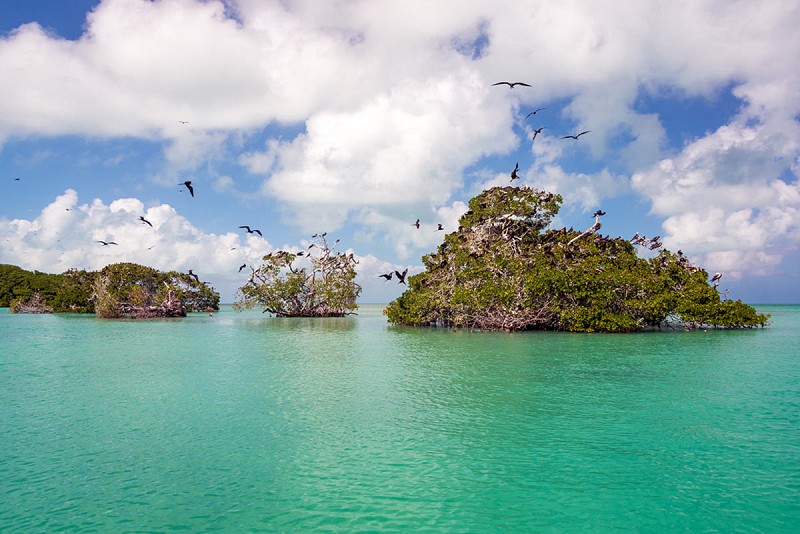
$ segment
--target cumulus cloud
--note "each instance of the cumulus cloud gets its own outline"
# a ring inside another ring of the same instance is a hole
[[[653,212],[664,217],[665,245],[702,256],[714,268],[765,274],[785,256],[800,246],[800,188],[797,179],[786,181],[782,178],[786,171],[795,167],[800,138],[799,125],[787,123],[788,128],[778,128],[769,124],[750,126],[742,118],[686,146],[676,157],[663,159],[648,170],[635,174],[632,179],[633,187],[652,202]]]
[[[266,239],[249,235],[242,240],[236,233],[217,234],[202,232],[168,204],[158,204],[147,208],[136,198],[117,199],[108,204],[99,199],[93,199],[90,203],[79,204],[77,191],[69,189],[48,205],[33,219],[0,220],[0,262],[48,272],[62,272],[70,268],[98,270],[111,263],[126,262],[140,263],[162,270],[186,271],[191,268],[203,278],[232,296],[232,288],[242,284],[242,280],[236,276],[238,265],[255,262],[275,248]],[[140,215],[151,222],[152,227],[141,221]],[[104,245],[98,241],[114,242],[118,245]]]

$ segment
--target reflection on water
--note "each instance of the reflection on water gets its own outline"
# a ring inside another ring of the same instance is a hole
[[[0,433],[0,531],[117,530],[343,531],[376,530],[534,531],[539,530],[748,530],[788,531],[799,520],[800,458],[799,309],[774,311],[775,326],[762,331],[596,335],[530,332],[513,334],[391,327],[381,314],[382,305],[362,306],[357,317],[308,319],[271,318],[256,312],[197,314],[180,321],[99,321],[90,317],[0,315]]]

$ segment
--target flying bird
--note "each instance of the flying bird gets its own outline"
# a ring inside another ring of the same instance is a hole
[[[528,84],[523,82],[516,82],[500,81],[502,82],[497,82],[492,84],[492,86],[503,85],[507,85],[512,89],[517,85],[525,86],[528,87],[532,87]]]
[[[418,229],[420,228],[420,219],[417,218],[415,224],[414,222],[414,226]]]
[[[540,127],[540,128],[533,130],[533,134],[532,141],[534,141],[536,137],[540,134],[545,127]]]
[[[606,212],[601,210],[598,210],[591,216],[595,217],[602,216],[606,214]]]
[[[518,179],[519,177],[517,173],[519,169],[518,161],[515,166],[515,167],[511,173],[511,181],[513,182],[514,179]]]
[[[543,108],[539,108],[527,114],[525,118],[526,119],[531,116],[536,114],[539,111],[546,109],[547,108],[541,107]]]
[[[381,277],[385,278],[386,281],[388,281],[392,279],[393,273],[391,272],[388,273],[379,275],[379,277]]]
[[[711,282],[714,282],[720,280],[722,276],[722,273],[718,272],[716,273],[715,273],[711,279]]]
[[[403,283],[401,284],[406,284],[405,279],[408,272],[408,268],[407,268],[401,273],[395,269],[394,273],[399,280],[398,284]]]
[[[111,241],[108,242],[100,240],[95,241],[99,243],[100,243],[104,246],[113,245],[119,245],[115,242]]]
[[[246,229],[247,232],[253,234],[253,233],[257,233],[258,235],[263,237],[263,236],[262,232],[258,229],[252,229],[247,225],[243,225],[238,227],[241,229]]]
[[[177,185],[183,185],[187,188],[190,193],[191,196],[194,197],[194,193],[192,185],[191,186],[192,182],[189,180]]]
[[[139,216],[139,220],[147,224],[151,227],[153,227],[152,223],[144,218],[143,216]]]
[[[243,264],[239,267],[238,272],[240,272],[246,267],[246,263]]]
[[[444,229],[442,224],[441,223],[437,223],[438,227],[437,226],[437,231],[443,231]]]
[[[576,140],[581,136],[585,134],[591,132],[589,131],[584,131],[576,135],[570,135],[564,136],[560,139],[574,139]]]
[[[193,273],[192,269],[189,269],[188,271],[188,275],[192,277],[199,283],[200,283],[199,277],[194,273]]]
[[[189,122],[190,121],[180,120],[179,123],[182,124],[188,124]]]

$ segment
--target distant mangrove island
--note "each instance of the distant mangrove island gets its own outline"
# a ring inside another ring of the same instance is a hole
[[[8,307],[12,313],[93,313],[102,318],[135,318],[180,317],[190,312],[219,310],[219,293],[206,283],[200,281],[197,275],[172,271],[165,272],[133,263],[119,263],[109,265],[98,271],[71,269],[60,274],[52,274],[35,271],[28,271],[14,265],[0,265],[0,307]]]

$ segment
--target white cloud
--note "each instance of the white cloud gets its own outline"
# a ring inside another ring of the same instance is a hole
[[[314,229],[321,218],[334,229],[341,224],[351,210],[360,206],[418,206],[443,204],[460,186],[463,169],[483,154],[510,149],[515,141],[509,130],[511,115],[501,102],[492,99],[480,78],[467,71],[460,71],[447,76],[430,79],[420,84],[404,83],[368,101],[358,109],[347,113],[322,113],[312,116],[307,123],[307,131],[290,142],[272,143],[267,154],[259,158],[250,155],[250,160],[277,161],[277,169],[265,183],[264,192],[291,205],[301,229]]]
[[[79,204],[77,191],[69,189],[47,206],[33,219],[0,220],[0,261],[46,272],[62,272],[72,267],[98,270],[111,263],[132,262],[143,264],[162,270],[174,270],[186,272],[190,268],[229,297],[243,281],[236,271],[242,263],[254,263],[274,248],[266,239],[249,235],[242,241],[237,233],[227,233],[219,235],[206,233],[193,225],[168,204],[157,204],[146,209],[140,200],[133,198],[117,199],[108,204],[97,198],[89,204]],[[97,241],[113,241],[119,244],[105,246]],[[152,223],[153,228],[138,219],[140,215]]]
[[[713,268],[764,274],[800,245],[800,187],[796,179],[790,183],[781,179],[782,173],[795,164],[800,138],[797,124],[783,123],[784,128],[771,123],[750,127],[743,117],[688,145],[676,157],[664,159],[650,169],[633,176],[633,187],[651,201],[653,212],[664,217],[665,246],[698,255]]]

